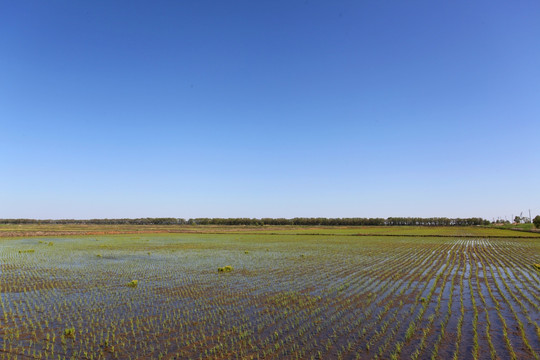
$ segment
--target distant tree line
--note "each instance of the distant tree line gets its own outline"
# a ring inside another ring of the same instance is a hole
[[[140,218],[132,219],[125,218],[121,219],[48,219],[44,220],[36,219],[0,219],[0,224],[79,224],[83,225],[86,224],[109,225],[183,225],[189,223],[185,219],[177,218]]]
[[[294,225],[317,226],[409,226],[413,225],[418,226],[459,226],[482,225],[489,225],[490,221],[480,218],[443,218],[439,217],[427,218],[399,217],[390,217],[386,219],[382,218],[294,218],[290,219],[282,218],[196,218],[187,220],[182,218],[148,218],[126,219],[95,219],[81,220],[71,219],[49,220],[23,219],[0,219],[0,224],[85,224],[108,225],[249,225],[253,226],[274,225]]]

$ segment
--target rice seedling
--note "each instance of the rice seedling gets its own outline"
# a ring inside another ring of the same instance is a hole
[[[66,338],[74,338],[75,336],[75,328],[73,327],[69,328],[64,329],[63,336]]]

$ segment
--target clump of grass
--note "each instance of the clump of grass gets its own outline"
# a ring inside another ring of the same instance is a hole
[[[218,267],[218,272],[231,272],[233,269],[233,267],[229,265],[222,267]]]
[[[97,254],[96,256],[100,258],[102,257],[102,254]]]
[[[73,327],[71,328],[67,328],[64,330],[64,334],[63,334],[65,338],[74,338],[75,336],[75,328]]]
[[[538,270],[540,270],[540,263],[536,264],[532,265]]]
[[[249,252],[250,251],[245,251],[245,254],[248,254]]]
[[[53,242],[49,242],[48,245],[48,246],[52,246],[55,244]]]
[[[138,285],[138,280],[133,280],[126,285],[129,287],[131,287],[136,288]]]
[[[22,253],[33,253],[36,251],[33,249],[28,249],[26,250],[20,250],[17,252]]]

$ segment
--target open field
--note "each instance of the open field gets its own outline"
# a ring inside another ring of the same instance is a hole
[[[182,225],[127,225],[63,224],[0,224],[0,237],[41,236],[86,235],[135,234],[170,233],[195,233],[199,234],[218,233],[295,234],[357,235],[404,236],[449,236],[472,237],[540,237],[540,233],[517,231],[505,228],[473,226],[354,226],[347,227],[343,226],[292,226],[288,225],[282,226],[224,226],[206,225],[202,226]]]
[[[212,234],[186,233],[0,238],[0,358],[5,359],[305,359],[538,359],[540,354],[540,271],[533,264],[540,264],[540,239],[534,234],[514,233],[528,238],[511,238],[513,231],[470,227],[463,228],[391,227],[367,228],[259,228],[227,227],[232,233],[222,235],[217,227]],[[201,233],[200,228],[178,227]],[[370,233],[374,236],[345,236]]]

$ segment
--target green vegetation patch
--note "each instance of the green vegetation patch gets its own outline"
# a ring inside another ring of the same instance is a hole
[[[222,267],[218,267],[218,272],[231,272],[233,269],[233,267],[229,265]]]

